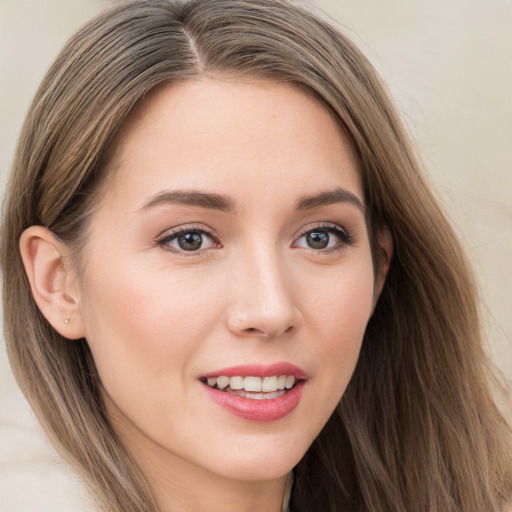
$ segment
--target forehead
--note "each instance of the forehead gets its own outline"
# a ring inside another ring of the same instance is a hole
[[[219,186],[238,195],[253,188],[277,187],[292,189],[296,186],[328,189],[339,185],[340,179],[362,199],[357,160],[349,142],[328,107],[310,93],[292,85],[260,80],[235,80],[202,78],[198,80],[161,86],[141,101],[131,115],[119,136],[112,159],[115,170],[112,188],[126,196],[131,191],[122,189],[129,185],[138,196],[152,193],[152,189],[164,187],[215,189]]]

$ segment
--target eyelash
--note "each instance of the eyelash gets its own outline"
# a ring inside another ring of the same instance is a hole
[[[326,232],[330,234],[334,234],[339,240],[333,247],[321,249],[308,248],[315,253],[326,254],[342,251],[346,246],[354,245],[356,238],[344,229],[335,224],[325,223],[304,229],[298,238],[297,238],[295,243],[302,238],[309,234],[317,232]]]
[[[201,249],[194,251],[188,251],[181,249],[174,248],[169,245],[172,241],[176,240],[181,236],[194,233],[203,236],[205,236],[211,239],[214,247],[222,247],[219,240],[211,233],[203,228],[191,226],[180,228],[167,232],[156,240],[157,245],[168,251],[184,256],[196,256],[204,253],[208,249]]]
[[[184,256],[194,256],[201,255],[210,248],[187,251],[183,249],[174,248],[170,246],[170,242],[176,240],[181,236],[189,234],[197,234],[208,237],[212,242],[212,246],[218,248],[222,246],[219,240],[210,232],[203,228],[192,226],[188,226],[183,228],[177,228],[169,232],[167,232],[156,240],[156,244],[168,251]],[[301,239],[309,234],[317,232],[326,232],[329,234],[333,234],[340,240],[333,247],[327,248],[317,249],[310,247],[304,247],[316,253],[325,254],[342,251],[346,246],[352,246],[356,241],[355,237],[339,226],[335,224],[319,224],[304,230],[301,233],[294,242],[294,245]]]

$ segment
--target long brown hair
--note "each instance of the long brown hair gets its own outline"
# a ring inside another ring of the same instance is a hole
[[[487,378],[488,363],[482,345],[476,286],[459,242],[424,180],[404,129],[376,73],[362,54],[341,34],[305,10],[283,0],[194,0],[188,1],[138,0],[118,4],[88,23],[68,43],[44,79],[31,106],[20,137],[5,200],[1,255],[4,274],[5,335],[11,364],[20,385],[57,450],[83,475],[104,511],[157,512],[149,485],[113,432],[101,401],[97,372],[85,339],[71,343],[51,328],[34,303],[18,249],[19,236],[28,226],[42,224],[78,253],[86,233],[88,217],[106,173],[109,150],[133,107],[156,86],[206,75],[255,76],[290,83],[309,90],[330,108],[357,151],[372,232],[385,223],[393,235],[395,252],[384,290],[367,328],[356,371],[336,411],[295,470],[291,507],[293,511],[410,512],[500,512],[512,494],[512,461],[510,453],[510,431],[492,399]]]

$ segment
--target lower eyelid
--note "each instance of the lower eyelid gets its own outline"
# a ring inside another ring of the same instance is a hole
[[[178,253],[182,253],[186,255],[187,251],[171,247],[169,243],[184,234],[194,232],[201,234],[211,240],[211,246],[203,249],[199,249],[195,251],[190,251],[188,255],[198,254],[207,250],[213,247],[223,247],[219,239],[211,232],[203,228],[196,226],[189,226],[191,227],[178,228],[174,231],[167,231],[157,237],[156,244],[160,246],[166,246],[170,250],[174,249]],[[331,247],[327,247],[323,249],[319,249],[309,248],[313,251],[327,253],[331,251],[335,251],[341,249],[346,246],[354,244],[358,239],[350,233],[344,228],[338,225],[324,224],[319,225],[310,227],[300,233],[295,240],[294,244],[309,233],[317,231],[324,231],[335,236],[339,239],[338,243]]]
[[[179,228],[174,231],[169,231],[165,232],[156,239],[156,244],[163,247],[167,247],[167,250],[173,250],[177,253],[182,253],[186,255],[187,251],[174,248],[169,244],[182,235],[193,232],[198,233],[211,240],[213,247],[221,245],[217,237],[212,233],[202,228],[191,226],[192,227]],[[188,255],[198,254],[212,247],[208,247],[203,249],[199,249],[196,251],[190,251]]]
[[[295,244],[309,233],[312,233],[316,231],[323,231],[335,236],[339,240],[334,245],[323,248],[316,248],[305,246],[303,248],[307,249],[319,255],[326,255],[330,253],[341,251],[347,247],[353,245],[356,241],[356,237],[349,233],[348,230],[338,225],[326,224],[320,224],[316,226],[313,226],[303,231],[296,239],[294,243]]]

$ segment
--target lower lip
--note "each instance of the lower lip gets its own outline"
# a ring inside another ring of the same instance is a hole
[[[216,403],[232,414],[246,420],[261,422],[267,422],[279,420],[289,414],[296,408],[300,401],[304,387],[306,381],[299,381],[296,385],[282,396],[277,398],[256,400],[231,394],[226,392],[217,390],[202,383],[203,387],[215,403]]]

